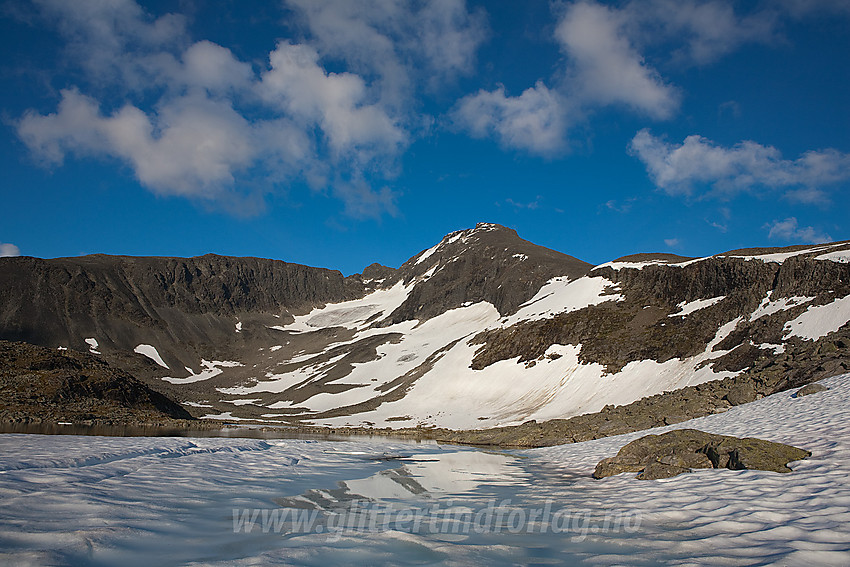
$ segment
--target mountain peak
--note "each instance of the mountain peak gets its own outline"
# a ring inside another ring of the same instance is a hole
[[[449,233],[436,245],[412,257],[399,268],[397,275],[406,283],[418,280],[407,300],[392,315],[392,323],[413,319],[424,320],[454,308],[482,301],[491,302],[503,316],[512,313],[523,303],[532,297],[544,283],[554,277],[563,276],[574,279],[586,274],[593,266],[572,257],[537,245],[520,238],[515,230],[493,223],[478,223],[475,227]]]

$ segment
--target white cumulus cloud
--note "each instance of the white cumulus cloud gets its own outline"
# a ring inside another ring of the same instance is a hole
[[[271,137],[267,127],[250,123],[225,101],[211,99],[202,94],[191,94],[165,102],[156,113],[149,115],[129,103],[110,115],[103,115],[96,100],[75,90],[62,90],[62,97],[56,112],[46,115],[29,112],[18,123],[18,135],[36,154],[53,163],[61,163],[67,154],[82,156],[106,156],[117,158],[130,166],[142,184],[160,194],[214,199],[231,188],[238,173],[271,155],[291,165],[304,158],[309,144],[301,132],[290,127],[289,135],[302,138],[302,144],[295,144]],[[286,128],[286,124],[278,123],[277,128]]]
[[[193,41],[183,16],[169,13],[155,18],[133,0],[81,1],[33,0],[42,20],[53,26],[65,41],[67,65],[75,70],[76,83],[64,86],[54,112],[28,111],[15,121],[18,135],[40,161],[60,165],[68,156],[117,159],[130,168],[143,186],[160,195],[177,195],[230,206],[241,197],[252,206],[262,202],[262,195],[300,181],[340,198],[346,211],[355,216],[394,214],[396,194],[386,182],[397,174],[399,157],[426,120],[417,114],[416,91],[471,71],[477,48],[486,35],[486,22],[481,13],[468,11],[464,0],[442,0],[426,3],[410,0],[289,2],[305,26],[296,35],[301,43],[283,39],[268,55],[267,64],[243,61],[226,47],[207,40]]]
[[[453,116],[455,123],[466,129],[472,136],[480,138],[493,137],[505,148],[518,148],[545,155],[559,151],[564,146],[567,123],[565,100],[556,92],[546,87],[541,81],[532,88],[527,89],[518,96],[507,96],[503,85],[493,91],[480,91],[461,100],[454,111]]]
[[[407,142],[407,135],[380,105],[367,102],[368,93],[366,83],[360,76],[350,73],[328,73],[318,63],[319,55],[312,47],[282,42],[270,55],[271,69],[264,74],[258,88],[265,100],[281,107],[286,114],[311,125],[318,124],[324,133],[332,150],[338,155],[356,151],[362,152],[372,149],[382,152],[393,153]]]
[[[778,149],[751,141],[743,141],[732,147],[722,147],[698,135],[690,135],[680,144],[671,144],[653,135],[645,128],[635,135],[629,146],[630,152],[643,162],[655,185],[670,194],[692,195],[699,192],[716,196],[729,197],[740,192],[761,188],[784,189],[790,198],[809,202],[824,198],[821,192],[823,187],[850,179],[850,155],[831,149],[806,152],[795,160],[784,159]]]

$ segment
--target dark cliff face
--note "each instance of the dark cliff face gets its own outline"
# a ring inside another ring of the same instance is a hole
[[[472,364],[472,368],[481,369],[497,361],[520,357],[521,362],[530,362],[541,357],[552,344],[582,345],[581,362],[603,364],[608,372],[617,372],[630,362],[649,359],[660,362],[697,355],[704,350],[722,325],[741,317],[736,327],[716,348],[734,351],[717,363],[716,369],[741,370],[766,354],[752,344],[782,344],[785,323],[804,312],[809,306],[824,304],[850,294],[850,264],[816,260],[805,256],[787,258],[782,264],[736,257],[715,256],[681,266],[647,265],[640,269],[601,267],[590,272],[592,277],[603,277],[617,285],[623,298],[542,320],[523,322],[508,328],[483,332],[473,341],[481,346]],[[772,300],[795,297],[813,297],[806,305],[787,309],[750,321],[749,317],[769,293]],[[675,317],[681,303],[722,297],[721,301],[682,317]]]
[[[396,278],[407,282],[432,272],[429,277],[416,285],[408,298],[389,318],[392,323],[413,319],[425,320],[465,304],[486,301],[494,305],[502,316],[514,313],[520,305],[532,298],[544,283],[555,276],[567,276],[573,279],[583,276],[591,269],[592,265],[567,255],[534,244],[520,238],[514,230],[499,225],[482,223],[475,228],[449,234],[435,247],[413,257],[399,268]]]
[[[289,314],[328,302],[350,299],[363,294],[363,285],[355,279],[344,278],[340,272],[271,260],[252,258],[233,258],[213,255],[191,258],[130,257],[96,255],[83,257],[46,260],[25,257],[0,259],[0,339],[25,341],[46,346],[65,346],[85,350],[84,337],[99,337],[102,347],[129,350],[142,343],[150,343],[154,335],[166,342],[199,345],[232,341],[235,319],[244,314],[259,313],[287,318]]]

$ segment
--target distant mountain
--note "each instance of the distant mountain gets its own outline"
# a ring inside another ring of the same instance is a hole
[[[195,415],[283,423],[477,428],[580,415],[666,391],[727,377],[781,376],[789,383],[802,383],[850,368],[850,242],[774,249],[740,250],[699,259],[663,254],[636,254],[597,267],[526,241],[509,228],[483,223],[471,229],[454,232],[396,269],[375,264],[356,275],[270,260],[208,256],[187,259],[96,256],[50,260],[27,258],[0,258],[0,339],[89,351],[178,400]]]

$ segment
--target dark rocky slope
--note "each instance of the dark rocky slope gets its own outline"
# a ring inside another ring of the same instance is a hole
[[[534,244],[519,237],[513,229],[494,224],[480,223],[475,228],[450,233],[435,247],[419,254],[404,263],[393,277],[387,280],[388,284],[400,280],[408,282],[433,270],[433,274],[415,287],[407,300],[390,315],[388,324],[414,319],[425,320],[468,303],[489,302],[504,316],[514,313],[520,305],[531,299],[545,282],[556,276],[567,276],[572,279],[583,276],[592,269],[592,265],[567,255]]]
[[[94,255],[81,257],[46,260],[27,257],[3,258],[0,279],[0,339],[23,341],[38,345],[86,350],[85,337],[98,337],[99,347],[106,354],[131,352],[138,344],[165,344],[173,347],[160,353],[170,367],[196,366],[196,360],[245,337],[234,337],[234,326],[238,316],[261,314],[273,325],[275,315],[284,319],[294,312],[333,301],[340,301],[362,295],[364,287],[357,278],[344,278],[340,272],[277,261],[254,258],[234,258],[212,255],[190,258],[133,257]]]
[[[595,362],[605,365],[607,372],[616,372],[632,361],[652,359],[659,362],[692,356],[702,352],[721,326],[739,317],[743,318],[734,331],[717,346],[716,350],[737,350],[715,364],[714,369],[741,370],[761,354],[752,344],[782,344],[783,324],[813,305],[825,304],[850,294],[850,264],[822,261],[806,257],[791,257],[782,264],[720,255],[679,267],[648,265],[641,269],[604,267],[595,269],[589,275],[613,281],[624,300],[608,302],[545,319],[520,323],[509,328],[487,331],[477,336],[474,342],[482,345],[471,366],[480,369],[498,361],[519,357],[522,363],[539,359],[552,344],[581,344],[580,361],[587,363]],[[749,321],[748,317],[759,305],[769,291],[772,299],[806,296],[816,298],[810,303]],[[682,317],[674,317],[680,303],[723,296],[722,301]]]
[[[124,371],[113,367],[96,355],[68,350],[60,351],[18,342],[0,341],[0,422],[23,423],[46,422],[52,423],[65,422],[99,424],[163,424],[194,419],[180,405],[148,387]]]

